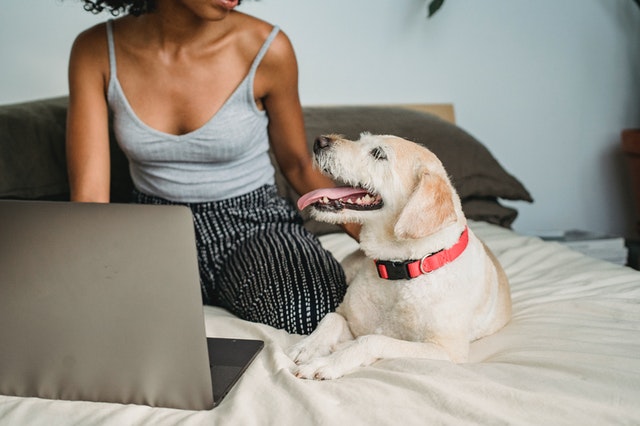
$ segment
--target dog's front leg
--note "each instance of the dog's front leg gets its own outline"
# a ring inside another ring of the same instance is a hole
[[[337,313],[333,312],[328,314],[321,320],[316,329],[310,335],[288,349],[287,352],[288,356],[297,364],[305,363],[314,358],[327,355],[333,350],[334,346],[347,340],[353,339],[353,336],[344,317]]]
[[[298,366],[296,373],[298,377],[322,380],[338,378],[360,367],[371,365],[377,360],[387,358],[417,358],[452,361],[451,357],[448,350],[439,345],[429,342],[417,342],[401,340],[382,335],[366,335],[358,337],[354,342],[343,344],[340,349],[328,356],[313,359],[303,365]],[[465,342],[461,340],[461,345],[465,346]],[[460,359],[453,359],[453,361],[460,362]],[[466,345],[468,351],[468,341]],[[463,352],[465,348],[460,348]]]

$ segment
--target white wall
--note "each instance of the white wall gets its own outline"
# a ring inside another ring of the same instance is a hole
[[[449,0],[434,18],[426,19],[426,0],[247,0],[239,9],[280,25],[293,41],[299,58],[301,98],[304,104],[336,104],[426,102],[454,102],[459,125],[484,142],[506,168],[524,182],[535,198],[535,203],[508,203],[521,211],[514,228],[521,231],[579,228],[631,235],[634,213],[619,146],[619,132],[626,127],[640,127],[640,10],[629,0]],[[0,104],[66,94],[66,63],[71,42],[79,30],[109,17],[105,14],[96,17],[84,11],[79,0],[4,0],[0,15]]]

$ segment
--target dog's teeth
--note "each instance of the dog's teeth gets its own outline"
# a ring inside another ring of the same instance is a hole
[[[323,204],[328,204],[329,202],[329,198],[325,196],[321,201]]]
[[[366,205],[371,203],[373,199],[369,194],[368,194],[364,196],[360,198],[359,197],[357,204],[362,205]]]

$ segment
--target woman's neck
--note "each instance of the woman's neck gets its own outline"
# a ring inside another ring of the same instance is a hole
[[[201,15],[186,7],[179,2],[171,1],[158,1],[156,11],[132,19],[139,20],[140,27],[143,28],[149,41],[157,44],[161,49],[169,51],[187,49],[199,49],[225,37],[234,28],[235,16],[238,12],[232,11],[217,14]]]

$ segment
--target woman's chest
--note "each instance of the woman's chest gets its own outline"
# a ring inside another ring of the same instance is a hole
[[[150,127],[162,132],[175,135],[187,134],[200,128],[220,111],[227,102],[238,90],[249,73],[250,65],[240,57],[227,54],[220,57],[190,57],[167,59],[149,54],[139,56],[132,53],[120,55],[117,71],[119,83],[128,102],[139,119]],[[247,87],[248,93],[253,93],[253,87]]]

